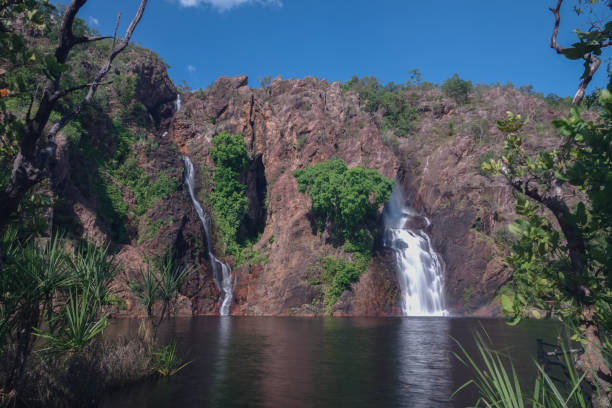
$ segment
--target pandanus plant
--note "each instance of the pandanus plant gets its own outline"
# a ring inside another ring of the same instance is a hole
[[[9,228],[2,237],[3,268],[0,273],[0,355],[5,374],[1,387],[10,390],[19,390],[28,358],[32,350],[36,337],[43,341],[40,349],[54,353],[77,352],[83,349],[102,332],[107,323],[103,308],[109,296],[109,285],[117,270],[114,258],[109,255],[109,246],[99,247],[84,241],[72,253],[66,249],[66,242],[60,233],[45,239],[21,238],[15,229]]]
[[[147,311],[147,315],[155,330],[168,315],[172,307],[178,296],[180,288],[185,281],[194,270],[192,266],[183,267],[176,265],[171,253],[167,253],[164,257],[158,258],[147,258],[145,266],[140,268],[136,279],[130,283],[131,290]],[[156,305],[158,305],[159,312],[156,317]]]
[[[475,386],[478,392],[478,398],[474,405],[476,407],[499,408],[522,408],[526,407],[541,408],[588,408],[593,406],[588,393],[583,389],[585,374],[579,376],[569,352],[562,346],[563,363],[566,379],[565,384],[560,384],[539,364],[535,362],[536,378],[533,384],[533,392],[530,394],[523,392],[517,373],[509,356],[502,352],[494,349],[489,338],[477,332],[474,337],[478,352],[477,356],[473,357],[457,340],[453,339],[459,348],[460,353],[453,353],[460,362],[473,372],[473,377],[457,389],[450,398],[468,386]]]
[[[178,296],[180,288],[185,281],[194,270],[192,266],[182,267],[175,264],[172,253],[168,253],[164,257],[152,259],[148,258],[144,267],[140,268],[136,280],[131,282],[130,287],[147,312],[149,325],[141,325],[145,331],[145,337],[149,337],[149,330],[152,329],[154,339],[157,335],[157,330],[164,319],[171,313],[171,309]],[[176,351],[176,343],[172,342],[160,348],[153,353],[153,362],[160,376],[171,376],[187,366],[190,362],[183,363]]]

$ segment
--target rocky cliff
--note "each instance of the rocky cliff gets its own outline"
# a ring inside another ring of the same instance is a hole
[[[478,87],[468,104],[459,106],[436,89],[419,89],[404,94],[418,114],[410,133],[400,138],[386,125],[380,113],[365,109],[366,100],[339,84],[313,78],[277,80],[262,89],[249,88],[247,77],[221,78],[205,90],[181,93],[182,108],[177,111],[178,92],[169,79],[163,62],[145,50],[135,48],[121,60],[114,89],[80,120],[80,137],[61,136],[50,186],[57,200],[52,223],[78,237],[83,235],[99,242],[111,240],[124,267],[116,283],[125,301],[125,313],[139,314],[128,288],[146,258],[173,250],[178,261],[195,265],[197,271],[182,288],[178,314],[217,314],[220,294],[213,281],[202,228],[184,185],[182,154],[190,157],[195,166],[198,199],[215,220],[208,198],[213,188],[211,177],[214,166],[210,153],[213,135],[224,131],[242,135],[250,158],[248,169],[240,175],[248,196],[248,210],[239,232],[251,242],[254,256],[235,264],[231,257],[225,259],[234,268],[235,284],[231,313],[246,315],[319,315],[327,312],[323,306],[324,290],[317,278],[324,257],[352,258],[326,232],[318,233],[311,213],[309,196],[299,192],[292,171],[332,158],[341,158],[349,167],[362,166],[375,169],[404,186],[407,202],[432,221],[426,228],[445,264],[445,300],[451,313],[496,314],[493,298],[512,273],[503,263],[511,237],[506,227],[514,218],[512,193],[504,183],[479,173],[479,162],[502,149],[503,139],[494,124],[508,109],[530,117],[528,149],[548,148],[556,140],[549,121],[558,114],[544,100],[521,93],[511,87]],[[330,310],[335,315],[399,315],[394,259],[378,238],[368,269]],[[212,234],[217,255],[223,257],[225,248],[218,234]]]
[[[528,136],[525,147],[528,152],[552,148],[558,140],[550,121],[562,115],[543,99],[524,94],[512,87],[477,87],[468,104],[460,106],[447,98],[437,89],[417,94],[420,118],[413,135],[399,140],[396,152],[403,160],[405,170],[403,182],[414,207],[432,219],[430,234],[434,244],[445,262],[445,290],[447,306],[454,312],[488,316],[500,313],[497,304],[491,302],[500,287],[510,279],[512,272],[504,262],[509,246],[514,238],[506,227],[517,217],[514,211],[515,200],[512,191],[502,178],[491,178],[478,169],[482,161],[502,152],[505,137],[495,126],[496,121],[504,117],[507,111],[518,113],[529,120],[524,132]]]
[[[299,80],[275,81],[264,89],[249,89],[246,77],[221,78],[207,90],[183,96],[183,106],[171,123],[169,134],[184,154],[190,157],[201,175],[201,189],[209,189],[208,172],[214,165],[209,154],[213,135],[225,131],[243,135],[251,161],[245,180],[249,202],[248,223],[259,227],[252,233],[259,238],[253,249],[264,254],[264,261],[235,268],[236,281],[234,314],[321,314],[323,295],[320,286],[309,283],[319,270],[321,259],[327,256],[344,256],[343,250],[331,243],[328,234],[315,234],[308,196],[299,192],[292,171],[332,158],[342,158],[349,167],[360,166],[376,169],[388,178],[395,178],[400,166],[391,150],[384,146],[373,116],[360,111],[357,95],[343,93],[340,84],[309,78]],[[383,256],[376,258],[351,292],[346,292],[333,310],[336,315],[373,315],[398,313],[395,307],[397,291],[392,270]]]

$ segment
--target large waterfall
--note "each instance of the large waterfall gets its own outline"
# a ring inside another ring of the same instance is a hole
[[[204,211],[197,199],[194,192],[195,184],[195,173],[193,164],[188,157],[183,156],[186,174],[185,179],[192,202],[202,224],[205,234],[207,248],[212,270],[214,282],[222,293],[222,304],[220,308],[220,315],[228,315],[233,295],[233,281],[229,266],[214,255],[209,229],[209,217]]]
[[[424,230],[429,224],[428,218],[418,216],[412,208],[406,206],[401,189],[397,184],[394,188],[390,201],[386,205],[384,211],[385,234],[383,243],[394,251],[397,265],[397,274],[401,292],[401,306],[403,314],[409,316],[447,316],[443,300],[443,268],[439,257],[432,247],[430,238]]]

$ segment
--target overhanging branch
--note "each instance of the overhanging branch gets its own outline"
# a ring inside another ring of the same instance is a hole
[[[557,191],[547,192],[542,192],[536,187],[525,181],[521,178],[513,176],[506,166],[502,166],[501,172],[507,180],[510,185],[517,191],[524,194],[533,200],[543,205],[553,214],[559,225],[567,242],[572,271],[576,276],[583,272],[585,266],[584,255],[586,251],[584,237],[581,231],[571,220],[571,213],[565,202]],[[551,186],[560,184],[554,177],[551,181]],[[575,288],[577,292],[581,288]]]
[[[131,22],[123,39],[117,45],[116,40],[116,28],[112,47],[105,63],[99,70],[92,81],[84,86],[80,85],[76,89],[88,89],[87,94],[75,108],[53,125],[48,133],[47,144],[42,146],[39,142],[48,124],[59,97],[74,89],[61,91],[60,86],[61,73],[47,80],[43,88],[33,117],[27,116],[24,125],[20,142],[19,151],[13,162],[10,180],[7,185],[0,193],[0,232],[6,226],[12,214],[16,212],[22,199],[29,189],[41,180],[48,158],[53,156],[55,147],[54,139],[57,134],[65,125],[82,111],[85,105],[91,101],[98,87],[104,83],[103,79],[110,70],[114,58],[127,47],[134,30],[143,14],[148,0],[141,0],[140,5],[135,17]],[[58,40],[54,53],[57,63],[65,64],[72,48],[78,44],[101,40],[108,37],[78,37],[74,35],[72,28],[75,18],[87,0],[71,0],[65,11],[60,23]]]
[[[558,32],[560,24],[560,10],[563,0],[558,0],[557,6],[554,9],[550,7],[550,11],[553,12],[555,19],[555,23],[550,43],[550,47],[556,50],[560,54],[563,52],[564,48],[558,44],[557,40]]]
[[[586,92],[586,89],[593,78],[601,63],[601,60],[593,52],[589,52],[582,57],[585,61],[584,65],[585,69],[577,90],[573,98],[572,103],[575,106],[580,104],[584,97]],[[561,19],[560,12],[563,0],[558,0],[555,8],[550,8],[550,11],[554,14],[555,21],[550,42],[550,47],[554,49],[559,54],[563,54],[566,49],[557,42],[557,38]],[[598,44],[598,48],[604,48],[612,45],[612,41],[603,41]],[[596,24],[591,24],[591,29],[598,27]]]
[[[75,91],[83,89],[90,87],[94,85],[100,86],[101,85],[106,85],[111,84],[114,82],[112,81],[106,81],[108,82],[94,83],[89,83],[83,84],[66,89],[62,91],[59,91],[54,94],[52,98],[56,100],[60,99]]]

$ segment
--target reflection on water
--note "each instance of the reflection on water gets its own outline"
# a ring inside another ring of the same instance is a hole
[[[398,358],[398,380],[400,388],[411,391],[407,393],[400,392],[398,396],[398,404],[402,406],[423,406],[424,401],[427,401],[427,407],[447,402],[453,391],[452,386],[452,378],[450,374],[450,340],[449,336],[450,320],[445,318],[417,319],[406,319],[401,320],[400,332],[396,339],[396,347]]]
[[[550,322],[528,322],[517,327],[510,327],[500,320],[433,318],[351,318],[343,319],[224,317],[207,317],[190,319],[175,319],[162,329],[162,336],[175,336],[183,354],[194,362],[177,375],[168,379],[146,381],[109,393],[101,406],[111,408],[134,407],[452,407],[463,407],[475,401],[473,392],[463,392],[449,402],[449,395],[470,377],[451,354],[457,348],[451,336],[473,351],[472,332],[483,326],[496,345],[507,350],[515,358],[518,374],[527,380],[532,373],[531,356],[535,356],[535,338],[540,337],[552,341],[556,336],[556,326]],[[128,333],[138,325],[131,321],[122,321],[114,329],[116,333]]]

